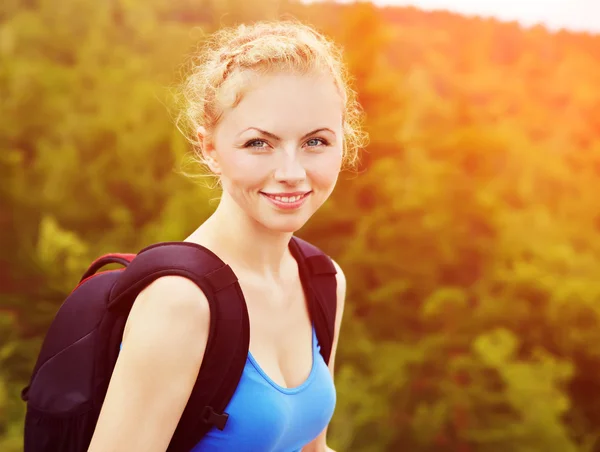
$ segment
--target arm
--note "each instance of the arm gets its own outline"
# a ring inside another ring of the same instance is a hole
[[[339,337],[345,302],[346,290],[346,281],[344,273],[337,263],[334,260],[333,263],[337,271],[336,277],[337,281],[337,305],[335,325],[335,332],[329,364],[328,366],[332,376],[334,376],[334,369],[335,359]],[[327,426],[320,435],[302,449],[302,452],[335,452],[327,446],[326,442]]]
[[[179,276],[166,276],[158,279],[144,290],[138,297],[129,315],[123,338],[123,346],[116,363],[93,437],[88,452],[123,452],[127,451],[162,452],[166,450],[190,395],[202,362],[208,337],[210,309],[205,294],[191,281]]]

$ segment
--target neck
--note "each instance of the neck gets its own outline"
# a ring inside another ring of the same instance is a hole
[[[286,232],[277,232],[268,229],[247,215],[227,194],[223,193],[220,203],[215,211],[196,231],[188,240],[205,243],[208,247],[232,267],[239,268],[269,278],[279,279],[283,273],[289,256],[289,242],[293,234]]]

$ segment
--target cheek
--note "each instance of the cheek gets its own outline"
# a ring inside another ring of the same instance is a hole
[[[261,160],[255,156],[244,155],[244,153],[234,153],[232,152],[222,156],[224,157],[221,159],[222,179],[231,185],[241,189],[246,188],[261,184],[264,180],[265,175],[268,171],[267,165],[261,162]]]
[[[309,161],[306,165],[307,172],[313,184],[317,185],[325,189],[335,184],[341,169],[342,161],[341,154],[331,153],[327,154],[323,154]]]

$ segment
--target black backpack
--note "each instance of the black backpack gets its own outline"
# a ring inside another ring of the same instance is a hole
[[[103,256],[92,263],[77,286],[61,306],[46,335],[29,384],[20,395],[27,403],[24,433],[24,452],[82,452],[88,449],[118,354],[127,317],[137,295],[154,280],[162,276],[177,275],[186,277],[198,285],[207,297],[211,311],[209,335],[205,355],[195,384],[167,451],[172,452],[189,452],[212,427],[224,429],[229,416],[224,411],[238,384],[246,361],[249,344],[249,320],[245,302],[236,277],[231,269],[209,250],[199,245],[183,242],[164,242],[145,248],[138,254],[115,254]],[[289,247],[299,265],[301,279],[323,358],[328,364],[333,340],[336,309],[336,271],[330,258],[317,248],[293,236]],[[125,268],[96,273],[108,263],[121,263]]]

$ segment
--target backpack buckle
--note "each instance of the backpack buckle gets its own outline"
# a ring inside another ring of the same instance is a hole
[[[201,418],[206,424],[213,425],[222,431],[226,425],[229,415],[226,413],[219,414],[215,412],[211,406],[205,406],[201,414]]]

